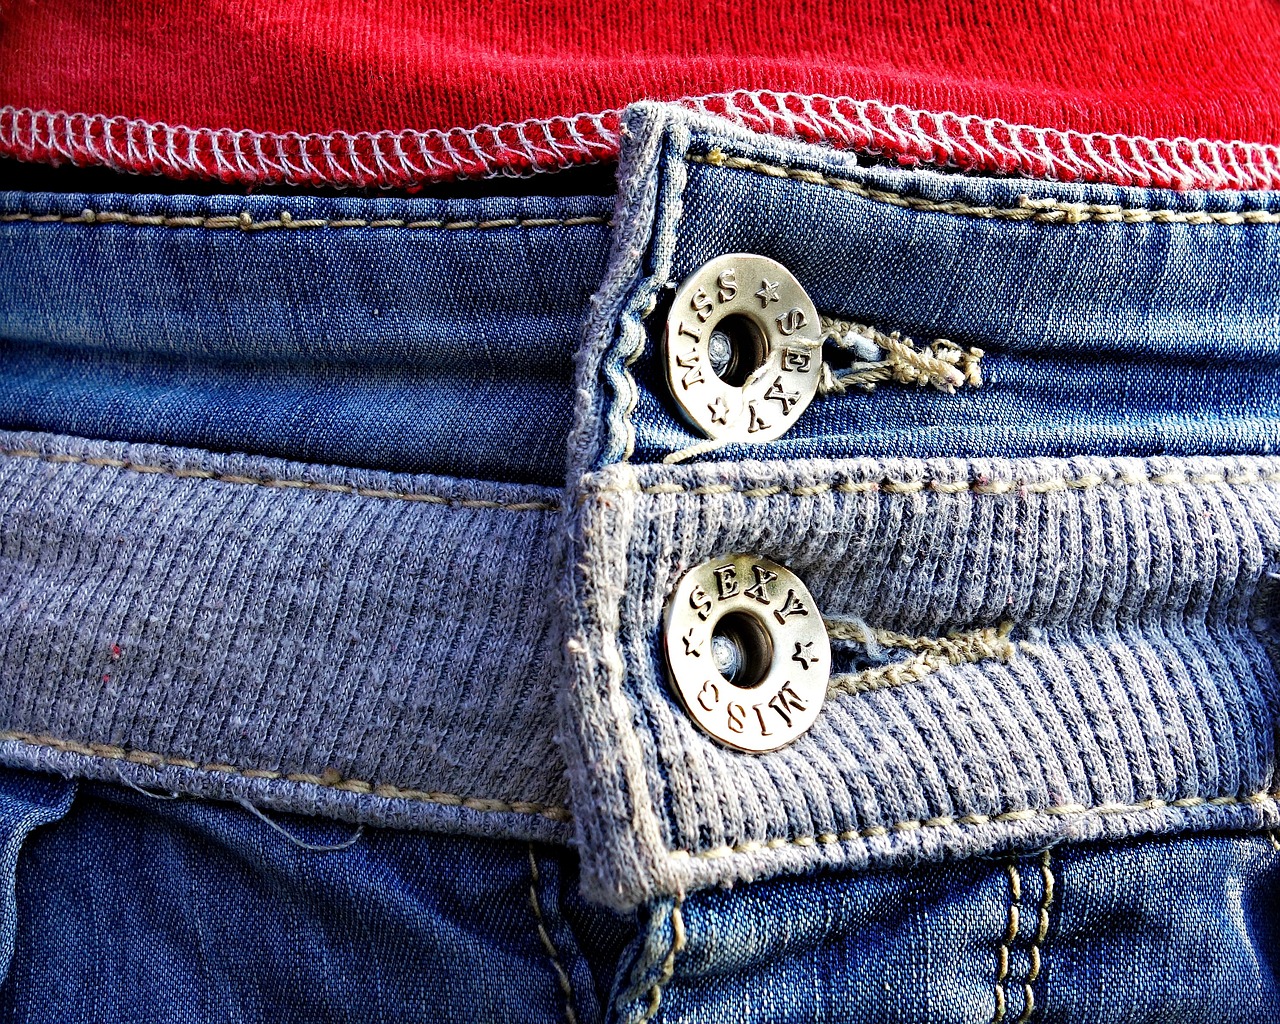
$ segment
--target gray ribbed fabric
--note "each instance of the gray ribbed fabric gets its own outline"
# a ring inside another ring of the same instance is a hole
[[[617,466],[584,478],[568,649],[576,676],[566,698],[567,750],[584,872],[595,895],[622,906],[683,888],[823,865],[859,866],[989,852],[1014,844],[1181,828],[1274,824],[1280,687],[1264,641],[1275,609],[1256,601],[1259,582],[1280,551],[1280,458],[1151,460],[875,461],[716,464],[686,468]],[[777,560],[804,578],[826,616],[857,617],[873,627],[932,637],[959,628],[1013,622],[1013,657],[957,666],[900,686],[831,698],[812,730],[789,748],[764,756],[739,755],[695,729],[667,691],[658,641],[665,598],[684,569],[722,552],[740,550]]]
[[[564,782],[552,724],[550,546],[559,494],[543,489],[298,465],[281,461],[39,435],[0,433],[0,727],[2,760],[219,796],[249,796],[258,803],[382,823],[551,838],[564,835]]]

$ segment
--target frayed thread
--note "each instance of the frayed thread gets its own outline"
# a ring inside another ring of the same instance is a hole
[[[947,668],[992,659],[1007,663],[1014,655],[1016,650],[1010,638],[1013,622],[965,631],[956,631],[941,637],[914,636],[870,628],[859,620],[825,619],[828,633],[833,641],[850,641],[861,644],[873,651],[883,648],[894,648],[914,652],[910,658],[857,672],[833,675],[828,685],[828,696],[865,693],[920,681]]]
[[[274,820],[245,798],[236,798],[236,803],[282,836],[293,845],[305,851],[318,853],[341,852],[354,846],[364,835],[364,824],[358,825],[355,832],[349,839],[333,844],[314,844],[301,839]]]
[[[871,392],[880,384],[890,382],[911,386],[929,387],[951,395],[963,387],[978,388],[984,383],[980,362],[985,354],[982,349],[974,347],[965,348],[945,338],[934,339],[927,348],[919,348],[914,341],[898,332],[887,334],[871,326],[824,316],[821,321],[823,342],[853,354],[856,359],[848,369],[836,371],[824,360],[818,387],[820,395],[843,395],[852,387]]]

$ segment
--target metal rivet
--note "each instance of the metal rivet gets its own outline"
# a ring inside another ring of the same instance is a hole
[[[668,383],[683,419],[706,438],[759,442],[777,439],[793,425],[815,395],[822,364],[819,314],[802,286],[782,264],[756,254],[728,254],[707,262],[681,284],[674,297],[665,332],[665,363]]]
[[[682,707],[700,728],[721,743],[743,752],[764,753],[786,746],[808,730],[816,719],[826,695],[831,665],[830,642],[820,613],[804,583],[788,569],[770,560],[737,552],[702,563],[683,575],[666,604],[664,646],[669,682]]]

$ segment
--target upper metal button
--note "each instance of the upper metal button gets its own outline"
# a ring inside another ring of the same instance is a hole
[[[821,367],[820,315],[802,286],[784,266],[770,258],[749,254],[728,254],[705,263],[681,284],[675,295],[665,329],[665,362],[668,384],[681,413],[690,426],[707,438],[760,442],[777,439],[793,425],[816,393]]]
[[[826,697],[831,665],[830,641],[821,615],[804,583],[786,568],[770,560],[746,554],[731,554],[705,562],[685,573],[668,599],[665,615],[664,652],[670,683],[683,708],[701,729],[720,742],[743,752],[764,753],[786,746],[812,727]]]

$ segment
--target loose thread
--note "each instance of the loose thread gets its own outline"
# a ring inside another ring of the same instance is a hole
[[[835,372],[825,361],[819,387],[820,394],[845,394],[851,386],[872,392],[881,383],[892,382],[910,386],[927,386],[951,395],[961,387],[979,387],[984,383],[980,364],[985,352],[977,347],[964,348],[945,338],[935,339],[927,349],[917,348],[913,340],[896,332],[887,335],[871,326],[824,316],[821,321],[823,340],[862,357],[846,370]]]
[[[281,825],[273,820],[260,809],[245,798],[237,798],[235,802],[300,849],[318,853],[338,852],[351,848],[363,836],[364,824],[358,825],[356,831],[349,839],[337,844],[313,844],[299,838]]]
[[[888,647],[899,647],[920,652],[905,660],[852,673],[832,675],[828,688],[828,696],[864,693],[919,681],[946,668],[991,659],[1007,662],[1015,655],[1015,647],[1010,638],[1013,622],[962,632],[955,632],[943,637],[911,637],[886,631],[872,631],[863,624],[852,621],[826,620],[829,634],[834,640],[855,640],[865,643],[867,638]]]
[[[181,794],[171,790],[159,792],[150,790],[132,781],[128,776],[122,772],[117,774],[117,781],[126,788],[131,790],[149,799],[164,801],[173,801],[179,799]]]

